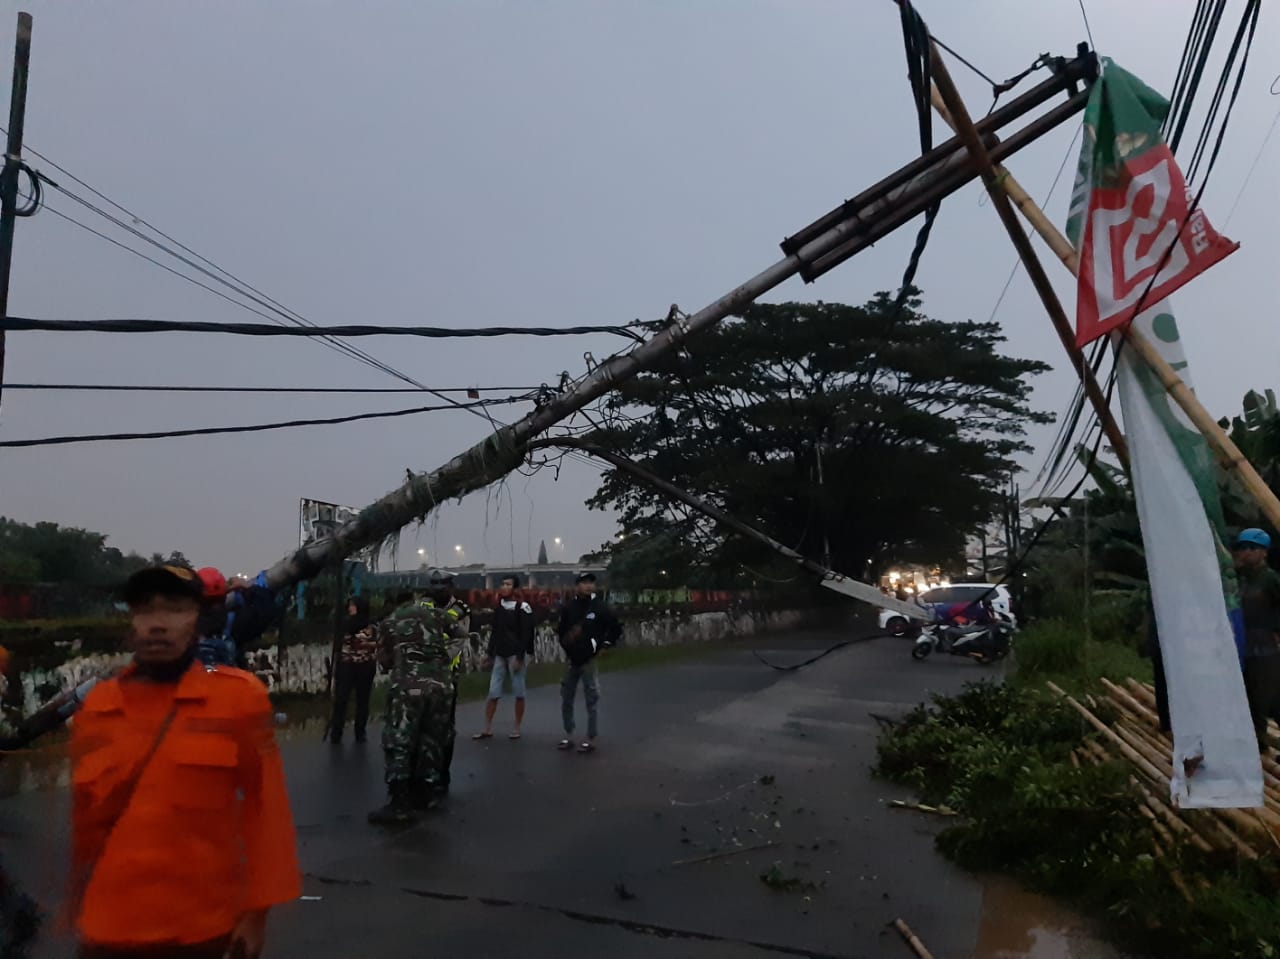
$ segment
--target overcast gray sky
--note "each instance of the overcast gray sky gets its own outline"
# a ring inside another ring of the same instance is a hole
[[[572,325],[659,317],[673,301],[693,311],[778,258],[777,242],[917,153],[896,8],[887,0],[572,0],[183,3],[135,0],[113,4],[26,3],[35,18],[26,141],[155,224],[316,322]],[[97,528],[124,550],[184,550],[194,561],[240,572],[265,566],[295,546],[299,496],[362,506],[398,484],[407,468],[433,468],[485,435],[486,424],[464,412],[254,435],[0,451],[0,515]],[[5,379],[9,381],[394,386],[396,381],[307,341],[176,335],[11,334]],[[1245,388],[1278,386],[1277,142],[1272,142],[1226,232],[1244,248],[1175,298],[1199,392],[1214,412],[1234,412]],[[19,222],[10,306],[13,314],[78,318],[129,316],[227,321],[256,319],[46,213]],[[542,538],[562,537],[570,560],[613,535],[612,517],[583,509],[597,474],[571,462],[560,477],[513,478],[503,495],[475,494],[402,540],[402,563],[462,545],[468,560],[527,561]],[[418,405],[418,398],[5,393],[0,437],[212,426]],[[989,317],[1015,257],[997,219],[975,184],[945,203],[918,277],[928,312],[949,319]],[[478,341],[362,340],[357,344],[431,386],[531,384],[582,371],[584,350],[605,356],[619,341],[606,338]],[[1085,34],[1076,0],[919,2],[933,32],[1000,79],[1022,70],[1039,52],[1070,53]],[[1168,93],[1192,10],[1192,0],[1088,1],[1098,49]],[[1267,89],[1279,68],[1276,20],[1264,15],[1244,89],[1205,206],[1220,230],[1280,102]],[[769,298],[858,302],[897,284],[915,235],[914,224],[813,284],[789,283]],[[1073,386],[1058,343],[1022,273],[999,310],[1014,354],[1045,359],[1060,369],[1038,380],[1036,404],[1061,411]],[[1009,162],[1033,194],[1044,196],[1076,130],[1070,124]],[[952,69],[976,113],[989,104],[987,85],[957,65]],[[7,104],[13,5],[0,20],[1,94]],[[1069,194],[1070,167],[1047,209],[1061,223]],[[1070,313],[1076,299],[1064,271],[1050,264]],[[49,206],[76,213],[69,200],[52,194]]]

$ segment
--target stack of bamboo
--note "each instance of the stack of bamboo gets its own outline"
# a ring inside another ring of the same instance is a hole
[[[1132,767],[1130,782],[1140,799],[1143,815],[1151,822],[1156,856],[1169,863],[1174,845],[1185,841],[1205,852],[1224,851],[1254,860],[1266,857],[1280,860],[1280,767],[1270,749],[1263,759],[1265,806],[1258,809],[1184,810],[1171,805],[1168,785],[1172,772],[1172,740],[1159,730],[1154,689],[1130,678],[1122,686],[1103,679],[1105,709],[1090,695],[1082,703],[1052,683],[1048,686],[1091,725],[1099,737],[1086,740],[1073,756],[1075,763],[1099,763],[1124,760]],[[1188,898],[1190,894],[1176,871],[1170,874]],[[1280,743],[1280,729],[1272,722],[1270,731],[1274,743]],[[1106,722],[1096,712],[1102,712],[1112,719]]]

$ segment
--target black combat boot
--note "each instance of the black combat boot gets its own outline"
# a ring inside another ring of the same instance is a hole
[[[413,782],[410,788],[410,796],[412,808],[419,811],[428,811],[436,809],[442,802],[444,792],[437,784],[423,781]]]
[[[367,820],[373,825],[407,825],[416,821],[409,782],[397,781],[389,784],[388,789],[389,800],[387,805],[370,813]]]

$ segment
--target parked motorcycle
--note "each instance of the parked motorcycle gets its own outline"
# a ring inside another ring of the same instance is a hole
[[[935,650],[953,655],[970,657],[981,664],[988,665],[1005,658],[1010,650],[1015,629],[1010,618],[1000,613],[993,613],[990,622],[983,624],[958,624],[941,622],[925,626],[913,645],[912,658],[918,661],[927,659]]]

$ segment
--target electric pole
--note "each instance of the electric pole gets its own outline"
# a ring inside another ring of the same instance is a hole
[[[18,16],[7,145],[3,168],[0,172],[0,317],[7,317],[14,233],[17,215],[17,196],[20,173],[32,28],[32,16],[21,11]],[[5,332],[0,328],[0,390],[3,385],[5,353]]]

